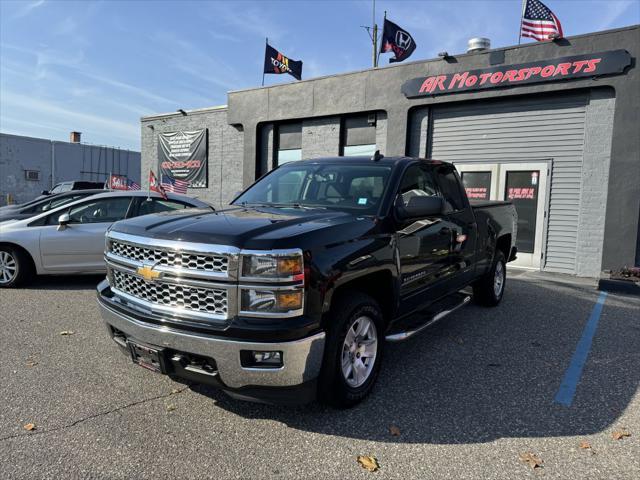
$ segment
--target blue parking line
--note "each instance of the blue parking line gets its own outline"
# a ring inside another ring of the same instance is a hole
[[[576,389],[581,377],[582,371],[588,357],[604,304],[608,293],[603,290],[600,294],[583,331],[582,336],[576,348],[569,367],[566,371],[563,380],[555,397],[554,401],[568,407],[572,404]]]

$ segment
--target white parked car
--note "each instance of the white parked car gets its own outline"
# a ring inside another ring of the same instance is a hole
[[[78,200],[33,217],[21,220],[10,220],[0,223],[0,288],[8,288],[27,283],[34,275],[61,274],[92,274],[106,272],[104,258],[104,236],[110,225],[116,221],[148,214],[187,208],[202,208],[210,211],[212,207],[205,202],[185,196],[169,194],[167,201],[155,192],[150,195],[142,191],[109,191]]]

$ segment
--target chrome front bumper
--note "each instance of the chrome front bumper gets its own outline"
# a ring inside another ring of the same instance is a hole
[[[323,357],[325,337],[324,332],[296,341],[273,343],[262,343],[231,340],[207,335],[187,332],[179,332],[158,326],[141,322],[114,310],[99,300],[98,302],[103,320],[110,326],[124,333],[133,340],[153,346],[167,348],[175,351],[208,357],[215,360],[221,382],[228,387],[235,389],[245,387],[292,387],[315,379],[319,374]],[[283,352],[283,366],[278,368],[250,368],[241,366],[240,350],[263,350]]]

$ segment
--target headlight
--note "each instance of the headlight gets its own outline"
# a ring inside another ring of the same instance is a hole
[[[296,253],[276,254],[249,254],[243,255],[242,268],[242,277],[271,280],[282,280],[286,281],[293,280],[304,280],[304,274],[303,257],[301,251]]]
[[[253,313],[281,314],[290,313],[297,314],[303,309],[303,289],[289,290],[249,289],[241,289],[241,308],[242,312]]]

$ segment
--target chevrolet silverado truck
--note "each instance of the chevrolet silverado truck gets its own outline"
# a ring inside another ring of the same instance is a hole
[[[317,399],[340,408],[355,405],[370,392],[379,373],[385,341],[403,341],[462,306],[472,298],[481,305],[496,306],[504,295],[507,262],[515,259],[517,214],[509,202],[470,203],[453,164],[403,157],[387,158],[377,153],[372,158],[356,157],[327,158],[286,163],[267,174],[236,197],[226,210],[165,212],[115,223],[106,234],[107,279],[98,286],[98,302],[110,336],[136,364],[182,381],[215,385],[236,398],[273,403],[299,403]]]

